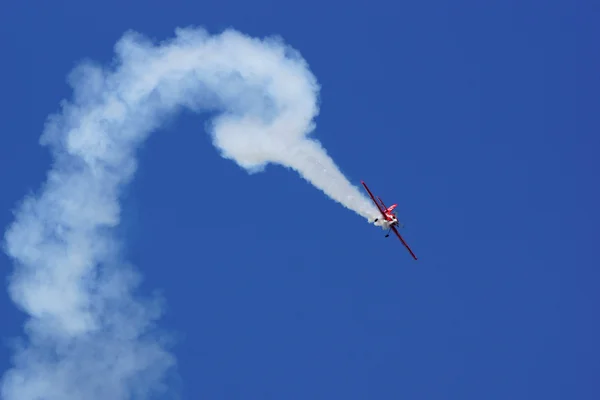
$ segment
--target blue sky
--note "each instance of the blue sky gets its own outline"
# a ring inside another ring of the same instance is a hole
[[[48,149],[37,144],[47,116],[72,94],[65,77],[84,58],[110,64],[115,42],[130,28],[157,40],[169,39],[177,26],[199,25],[216,34],[229,26],[251,36],[279,35],[305,58],[322,88],[315,135],[346,176],[357,186],[363,178],[386,203],[398,202],[405,237],[420,259],[414,263],[402,246],[298,177],[295,172],[273,165],[253,176],[218,154],[204,128],[206,119],[187,112],[157,130],[139,151],[139,170],[124,196],[122,221],[117,233],[125,245],[126,258],[144,275],[140,294],[162,293],[166,310],[157,327],[170,335],[177,368],[166,377],[170,393],[184,398],[345,399],[385,398],[428,399],[596,399],[600,394],[597,304],[599,195],[597,184],[599,58],[591,44],[598,33],[591,20],[598,9],[593,3],[428,1],[410,5],[396,3],[246,2],[236,0],[224,2],[63,2],[51,5],[43,1],[4,5],[0,14],[0,43],[3,49],[0,166],[0,225],[8,227],[17,202],[41,185],[52,162]],[[0,350],[1,371],[11,368],[11,339],[22,335],[25,318],[3,290],[0,295],[3,346]],[[4,277],[11,275],[12,262],[2,253],[0,265]]]

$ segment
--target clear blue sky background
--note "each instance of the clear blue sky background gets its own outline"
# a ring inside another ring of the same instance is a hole
[[[253,36],[278,34],[303,54],[323,88],[316,134],[342,170],[356,185],[364,178],[386,202],[399,202],[399,216],[406,224],[405,236],[421,260],[414,262],[399,243],[332,201],[290,171],[275,166],[254,177],[217,155],[199,117],[186,114],[152,136],[140,153],[140,171],[125,200],[123,225],[129,257],[144,274],[143,293],[161,290],[168,305],[160,326],[175,335],[180,394],[187,399],[600,399],[599,248],[599,102],[598,6],[592,2],[524,1],[321,2],[229,1],[69,1],[18,1],[0,6],[1,87],[0,150],[0,226],[10,224],[13,205],[43,181],[51,156],[37,142],[47,115],[58,110],[60,100],[71,96],[65,75],[83,58],[109,63],[114,43],[129,28],[159,40],[171,37],[176,26],[200,25],[216,33],[230,26]],[[23,318],[3,290],[0,294],[3,341],[21,334]],[[10,367],[10,351],[0,347],[0,370]],[[11,273],[10,261],[2,254],[0,264],[3,277]],[[223,225],[223,213],[237,225]]]

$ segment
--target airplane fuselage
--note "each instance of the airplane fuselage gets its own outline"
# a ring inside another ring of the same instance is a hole
[[[376,225],[380,225],[383,229],[388,229],[392,226],[396,226],[400,223],[395,215],[386,213],[385,216],[385,220],[383,220],[378,224]],[[377,218],[373,221],[376,223],[381,219]]]

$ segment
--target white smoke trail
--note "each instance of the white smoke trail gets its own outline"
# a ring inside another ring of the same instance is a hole
[[[160,123],[184,106],[196,111],[219,110],[223,113],[212,121],[211,135],[222,154],[252,172],[260,170],[269,162],[290,167],[333,199],[366,218],[377,216],[377,209],[356,187],[350,184],[317,142],[306,137],[314,128],[312,120],[318,112],[317,103],[318,84],[300,55],[277,39],[255,40],[231,30],[212,37],[200,29],[180,29],[173,40],[157,45],[134,33],[128,33],[116,44],[116,66],[110,69],[89,63],[80,66],[69,76],[75,99],[63,105],[61,113],[50,118],[40,142],[52,148],[55,162],[40,193],[25,200],[5,236],[5,251],[14,259],[16,267],[9,289],[12,300],[30,316],[25,328],[29,340],[16,351],[13,368],[3,376],[1,394],[5,400],[54,399],[113,399],[146,398],[162,388],[165,376],[174,365],[174,359],[152,328],[161,311],[159,303],[139,300],[134,294],[138,279],[134,271],[122,262],[110,230],[120,222],[119,194],[121,187],[132,178],[136,168],[135,153],[137,147]]]

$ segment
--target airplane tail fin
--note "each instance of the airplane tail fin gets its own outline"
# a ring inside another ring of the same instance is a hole
[[[399,204],[394,204],[385,210],[388,212],[390,212],[394,210],[398,205]]]

